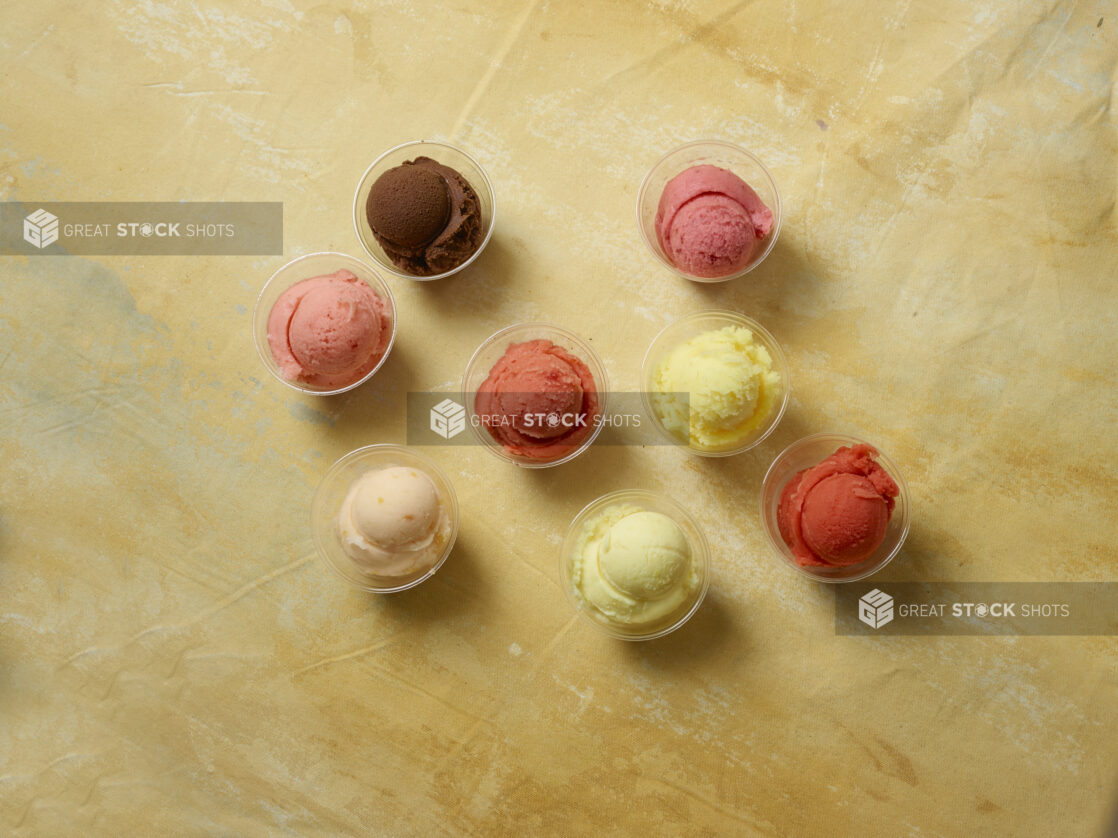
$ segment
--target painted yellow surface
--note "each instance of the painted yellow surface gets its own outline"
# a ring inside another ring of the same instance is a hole
[[[1111,103],[1118,54],[1114,4],[961,0],[495,3],[67,3],[47,1],[6,7],[0,32],[0,194],[4,200],[247,200],[284,202],[285,257],[2,258],[0,278],[0,832],[10,835],[425,835],[1062,836],[1100,833],[1118,783],[1118,651],[1113,638],[836,638],[830,591],[790,572],[766,552],[756,507],[761,474],[781,447],[813,431],[850,432],[876,442],[903,466],[913,497],[913,535],[883,579],[1096,580],[1116,578],[1116,125]],[[454,478],[464,512],[458,545],[442,571],[416,591],[378,599],[347,588],[315,558],[306,516],[313,487],[331,461],[361,444],[403,440],[406,391],[453,387],[483,337],[517,320],[547,319],[592,339],[617,389],[636,389],[645,346],[676,315],[708,306],[736,308],[766,324],[789,354],[794,396],[780,428],[757,450],[712,462],[676,449],[599,447],[557,470],[521,471],[474,447],[428,449]],[[434,285],[393,281],[401,324],[395,351],[373,383],[331,401],[300,397],[266,376],[249,335],[254,295],[285,258],[323,249],[360,253],[350,220],[354,184],[384,148],[418,137],[448,138],[475,153],[496,184],[499,217],[493,242],[470,271]],[[691,507],[713,543],[714,577],[708,601],[684,630],[648,645],[614,643],[574,616],[558,584],[557,549],[570,518],[600,493],[638,486],[662,490]],[[764,265],[743,280],[708,288],[673,278],[642,249],[633,210],[640,178],[666,149],[701,136],[732,139],[768,163],[785,197],[782,238]]]

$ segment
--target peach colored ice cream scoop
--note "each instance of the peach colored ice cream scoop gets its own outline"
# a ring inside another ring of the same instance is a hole
[[[817,465],[796,474],[782,490],[777,516],[780,533],[801,566],[848,566],[864,561],[874,553],[883,541],[899,490],[895,481],[875,459],[878,452],[872,446],[861,444],[841,448]]]
[[[773,214],[753,189],[730,170],[711,165],[698,165],[687,169],[668,181],[661,196],[655,221],[657,238],[665,254],[671,262],[686,273],[705,278],[728,276],[746,267],[752,257],[756,243],[770,234],[774,221]]]
[[[385,576],[399,576],[430,568],[443,553],[450,529],[450,520],[434,482],[420,469],[402,465],[367,472],[353,482],[338,513],[337,530],[344,551],[364,573]]]
[[[344,268],[332,274],[309,278],[290,287],[278,298],[268,317],[268,343],[283,378],[319,387],[344,387],[359,381],[377,365],[387,348],[392,329],[387,304],[369,285]]]

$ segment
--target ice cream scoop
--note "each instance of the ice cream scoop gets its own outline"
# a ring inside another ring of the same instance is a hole
[[[432,576],[450,556],[458,530],[458,504],[453,484],[437,463],[411,447],[382,443],[361,447],[342,456],[325,471],[312,498],[310,513],[311,530],[317,552],[331,570],[351,584],[363,590],[382,594],[398,592],[419,585]]]
[[[665,430],[698,451],[715,453],[736,449],[756,435],[780,404],[785,384],[767,348],[755,339],[754,332],[744,326],[728,325],[698,333],[667,350],[653,367],[651,375],[651,403],[656,416]]]
[[[375,181],[371,188],[366,206],[367,218],[371,227],[385,241],[396,247],[412,249],[422,248],[431,242],[445,229],[450,213],[450,193],[445,177],[428,166],[415,161],[388,170]]]
[[[368,284],[349,271],[342,269],[332,274],[313,277],[294,284],[282,293],[271,308],[267,324],[267,342],[280,373],[287,380],[324,388],[349,386],[365,377],[381,360],[391,339],[392,327],[388,305]]]
[[[591,433],[600,410],[598,389],[591,370],[583,360],[546,338],[511,344],[491,368],[487,377],[477,389],[474,406],[479,421],[495,441],[514,456],[543,461],[553,460],[565,456],[581,445]]]
[[[773,213],[750,186],[733,172],[713,165],[704,164],[690,167],[669,180],[661,195],[655,219],[656,236],[665,255],[680,270],[698,277],[709,278],[728,276],[745,268],[752,258],[756,244],[768,235],[774,224]]]
[[[610,505],[585,522],[571,556],[571,579],[575,594],[586,606],[613,623],[628,626],[641,626],[662,621],[677,613],[693,598],[699,587],[699,576],[686,535],[672,517],[632,504]]]
[[[433,480],[420,469],[408,466],[395,466],[365,472],[352,483],[338,513],[337,530],[344,552],[366,573],[379,576],[396,576],[414,573],[432,567],[443,552],[449,528],[449,520]]]
[[[617,591],[632,597],[645,600],[661,597],[678,583],[689,563],[690,551],[685,535],[673,520],[659,512],[639,511],[623,517],[609,528],[599,546],[598,557],[598,568],[604,580]]]
[[[867,443],[841,447],[817,465],[796,473],[782,490],[776,515],[780,534],[801,566],[847,566],[860,563],[872,556],[884,540],[899,488],[894,480],[876,460],[878,451]]]
[[[385,171],[371,186],[365,205],[366,220],[374,237],[393,264],[403,272],[416,276],[431,276],[451,270],[466,261],[480,246],[484,235],[479,200],[473,186],[456,170],[423,155]]]

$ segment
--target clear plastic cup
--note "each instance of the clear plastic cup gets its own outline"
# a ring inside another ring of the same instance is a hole
[[[284,265],[271,276],[259,293],[253,315],[253,337],[261,361],[276,379],[295,390],[312,395],[327,396],[346,392],[361,385],[373,377],[387,359],[393,346],[396,332],[396,313],[394,299],[388,286],[376,271],[365,263],[351,256],[335,252],[318,252],[299,257]],[[316,387],[307,383],[289,380],[282,376],[269,345],[267,335],[268,318],[275,303],[288,288],[306,279],[333,273],[343,268],[368,284],[386,304],[391,330],[389,341],[381,358],[373,369],[360,379],[343,387]]]
[[[503,460],[525,468],[540,468],[556,466],[569,461],[590,447],[604,425],[597,422],[580,444],[561,456],[548,460],[522,456],[510,451],[497,441],[483,425],[476,410],[475,400],[478,389],[488,377],[492,368],[511,345],[539,339],[545,339],[564,349],[584,362],[592,374],[599,396],[599,414],[607,414],[608,384],[605,368],[599,356],[589,344],[571,331],[552,325],[540,323],[524,323],[507,327],[495,333],[480,345],[468,362],[462,382],[462,399],[467,411],[467,420],[476,438],[492,452]]]
[[[492,235],[495,222],[495,197],[491,182],[481,165],[465,151],[449,144],[428,140],[419,140],[401,144],[386,151],[369,166],[358,183],[354,199],[353,216],[354,228],[364,250],[386,271],[396,276],[417,281],[431,281],[448,277],[463,270],[475,261],[485,248]],[[461,264],[445,272],[429,276],[420,276],[402,271],[391,260],[373,235],[366,217],[366,203],[373,183],[386,171],[421,156],[428,157],[459,172],[474,189],[480,204],[483,238],[476,251]]]
[[[456,495],[452,484],[446,475],[433,461],[409,447],[390,444],[376,444],[352,451],[335,462],[324,475],[313,497],[311,508],[311,524],[314,541],[319,555],[330,569],[349,583],[363,590],[378,593],[391,593],[415,587],[437,572],[452,551],[458,530],[459,513]],[[364,572],[344,551],[337,530],[337,516],[353,481],[366,472],[394,466],[415,468],[430,477],[436,488],[441,504],[449,519],[449,529],[440,550],[432,553],[430,564],[403,576],[378,576]]]
[[[678,629],[690,619],[704,600],[710,584],[710,551],[708,543],[696,520],[679,504],[667,496],[644,490],[623,490],[606,494],[589,504],[577,514],[569,528],[560,552],[560,572],[561,584],[572,606],[596,628],[615,638],[632,641],[648,640],[664,636]],[[694,591],[676,610],[653,623],[637,624],[618,623],[586,602],[575,590],[572,565],[577,547],[585,526],[608,508],[617,505],[631,505],[647,511],[660,513],[672,519],[681,528],[689,544],[692,560],[698,575],[698,583]]]
[[[785,354],[773,336],[755,320],[737,312],[722,310],[710,310],[689,314],[668,325],[652,341],[642,361],[641,386],[643,404],[657,430],[666,438],[675,442],[686,443],[690,451],[701,456],[719,457],[739,454],[758,445],[773,432],[781,420],[787,407],[791,389],[788,364]],[[739,443],[727,448],[712,449],[699,447],[674,435],[663,423],[655,408],[652,398],[656,368],[667,353],[699,334],[720,329],[728,326],[739,326],[749,330],[757,343],[765,347],[772,360],[772,367],[780,376],[782,390],[767,419]]]
[[[782,208],[780,195],[772,175],[756,156],[745,149],[728,142],[713,140],[701,140],[685,144],[670,151],[655,164],[646,176],[639,189],[636,206],[637,223],[646,246],[663,265],[682,277],[696,282],[715,283],[736,279],[753,270],[765,259],[775,245],[781,229]],[[689,168],[704,164],[714,165],[731,171],[747,183],[773,213],[773,227],[760,247],[756,247],[751,259],[743,268],[731,274],[717,277],[703,277],[690,274],[676,266],[663,250],[656,234],[655,221],[660,200],[665,186],[674,177]]]
[[[871,556],[857,564],[840,567],[802,566],[796,562],[794,555],[781,536],[777,517],[781,494],[789,480],[800,471],[813,467],[842,447],[867,443],[855,437],[840,434],[820,433],[801,439],[788,447],[774,460],[763,479],[760,495],[761,518],[766,536],[775,553],[790,567],[810,578],[827,583],[853,582],[864,578],[880,570],[896,557],[903,545],[909,531],[910,499],[907,486],[896,463],[878,449],[877,461],[897,484],[899,491],[883,542]]]

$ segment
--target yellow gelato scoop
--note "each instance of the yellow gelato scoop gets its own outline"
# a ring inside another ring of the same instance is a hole
[[[693,599],[700,586],[700,578],[687,536],[672,517],[630,504],[615,504],[585,522],[570,559],[573,590],[578,599],[611,623],[624,626],[646,626],[668,619]]]
[[[614,588],[634,598],[647,600],[657,598],[676,585],[689,563],[690,551],[685,535],[673,520],[662,514],[649,511],[640,511],[624,517],[609,528],[599,547],[598,559],[601,572]]]
[[[699,450],[716,452],[735,448],[754,435],[777,407],[783,384],[766,347],[757,341],[750,330],[740,326],[728,326],[698,334],[673,348],[660,360],[653,373],[653,405],[659,420],[668,432]]]

